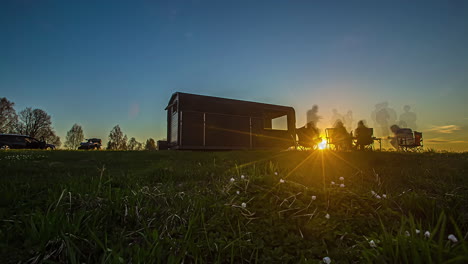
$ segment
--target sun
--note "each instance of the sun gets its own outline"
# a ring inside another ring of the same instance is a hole
[[[326,149],[327,145],[327,141],[324,137],[321,142],[317,145],[319,150],[323,150]]]

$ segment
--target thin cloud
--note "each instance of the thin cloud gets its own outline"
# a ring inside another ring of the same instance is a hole
[[[444,126],[434,126],[430,129],[427,131],[430,131],[445,134],[451,134],[455,132],[461,130],[461,129],[459,126],[455,125],[448,125]]]
[[[441,138],[430,138],[432,139],[428,139],[424,141],[428,143],[439,144],[453,144],[468,143],[468,141],[458,140],[452,140]]]

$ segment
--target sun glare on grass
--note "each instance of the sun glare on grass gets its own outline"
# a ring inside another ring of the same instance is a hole
[[[319,150],[323,150],[326,149],[327,143],[327,141],[324,137],[320,143],[318,143],[318,148]]]

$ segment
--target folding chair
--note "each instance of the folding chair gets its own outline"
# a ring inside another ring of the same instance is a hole
[[[337,150],[337,146],[335,145],[334,138],[334,133],[335,129],[333,128],[326,128],[325,130],[327,146],[328,149],[332,149],[331,145],[332,146],[333,144],[333,150]]]
[[[374,145],[373,128],[366,128],[367,132],[366,131],[364,135],[361,135],[362,137],[354,139],[356,140],[355,145],[356,149],[359,149],[359,146],[363,146],[362,150],[372,150],[374,149]]]
[[[407,136],[401,136],[397,137],[398,143],[400,148],[404,151],[414,150],[415,151],[421,151],[423,148],[423,141],[422,132],[420,132],[414,131],[414,137],[412,134]]]
[[[297,148],[299,149],[304,148],[309,148],[313,150],[317,149],[317,139],[313,139],[308,136],[304,131],[300,129],[296,129],[296,133],[298,138],[297,143]]]

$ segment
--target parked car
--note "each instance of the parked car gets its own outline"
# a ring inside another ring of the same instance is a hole
[[[11,149],[55,149],[55,145],[51,144],[47,144],[45,141],[41,141],[34,138],[26,135],[8,134],[0,134],[0,149],[4,150]]]
[[[87,139],[87,142],[82,142],[78,148],[79,149],[89,150],[92,149],[97,149],[95,150],[101,149],[102,145],[102,143],[101,139],[95,138],[90,138],[92,139]]]

